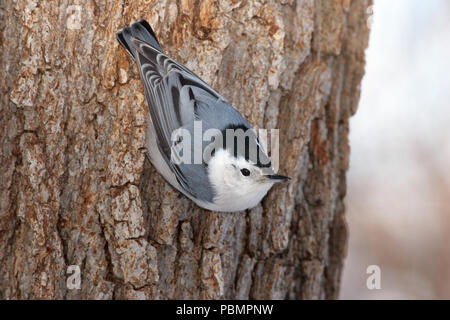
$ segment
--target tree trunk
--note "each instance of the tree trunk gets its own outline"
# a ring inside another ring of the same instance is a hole
[[[372,1],[350,0],[261,0],[257,1],[167,0],[74,1],[2,0],[0,16],[1,58],[0,171],[0,299],[109,299],[113,298],[138,299],[332,299],[337,298],[347,239],[343,200],[345,196],[349,149],[348,144],[349,118],[357,108],[368,35],[366,8]],[[275,186],[257,208],[242,213],[218,213],[202,210],[170,187],[145,159],[139,148],[144,146],[146,110],[143,91],[136,67],[116,41],[115,32],[142,17],[150,22],[168,55],[186,65],[214,87],[257,128],[280,128],[280,173],[291,176],[291,183]],[[76,267],[80,270],[81,282],[78,288]]]

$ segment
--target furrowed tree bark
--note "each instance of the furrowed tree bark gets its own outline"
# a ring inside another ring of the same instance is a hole
[[[343,202],[349,151],[348,142],[349,118],[357,108],[368,34],[366,9],[372,1],[356,0],[279,0],[242,1],[236,0],[99,1],[76,1],[2,0],[0,15],[1,96],[0,131],[0,299],[110,299],[114,298],[137,299],[332,299],[337,298],[347,239]],[[259,206],[246,212],[224,214],[204,211],[172,189],[145,159],[139,148],[144,146],[146,110],[143,91],[136,68],[114,38],[117,30],[143,18],[150,22],[168,55],[186,65],[214,87],[257,128],[280,128],[280,169],[292,178],[291,182],[274,187]],[[82,287],[73,289],[67,286],[70,265],[80,266]]]

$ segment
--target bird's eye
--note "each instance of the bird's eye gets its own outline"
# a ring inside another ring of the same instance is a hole
[[[251,175],[250,174],[250,171],[247,169],[245,168],[240,170],[242,174],[242,175],[247,176]]]

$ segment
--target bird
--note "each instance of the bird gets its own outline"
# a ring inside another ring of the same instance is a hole
[[[118,31],[115,37],[137,65],[144,90],[149,116],[147,120],[145,151],[147,157],[160,175],[173,187],[204,209],[217,212],[237,212],[256,207],[275,183],[290,180],[289,177],[275,174],[272,164],[255,131],[243,116],[215,90],[188,68],[172,59],[165,54],[153,30],[147,21],[140,20]],[[195,140],[199,132],[202,137],[199,144]],[[202,155],[201,159],[195,159],[195,152]],[[203,135],[209,133],[210,139],[205,140]],[[194,152],[194,161],[186,161],[192,158]]]

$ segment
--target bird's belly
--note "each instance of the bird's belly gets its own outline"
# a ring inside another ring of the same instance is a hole
[[[156,138],[156,133],[152,122],[150,117],[148,117],[149,125],[148,123],[147,129],[146,146],[150,162],[151,162],[154,167],[163,178],[170,184],[179,191],[185,194],[176,179],[174,174],[164,159],[158,147],[158,144]]]

